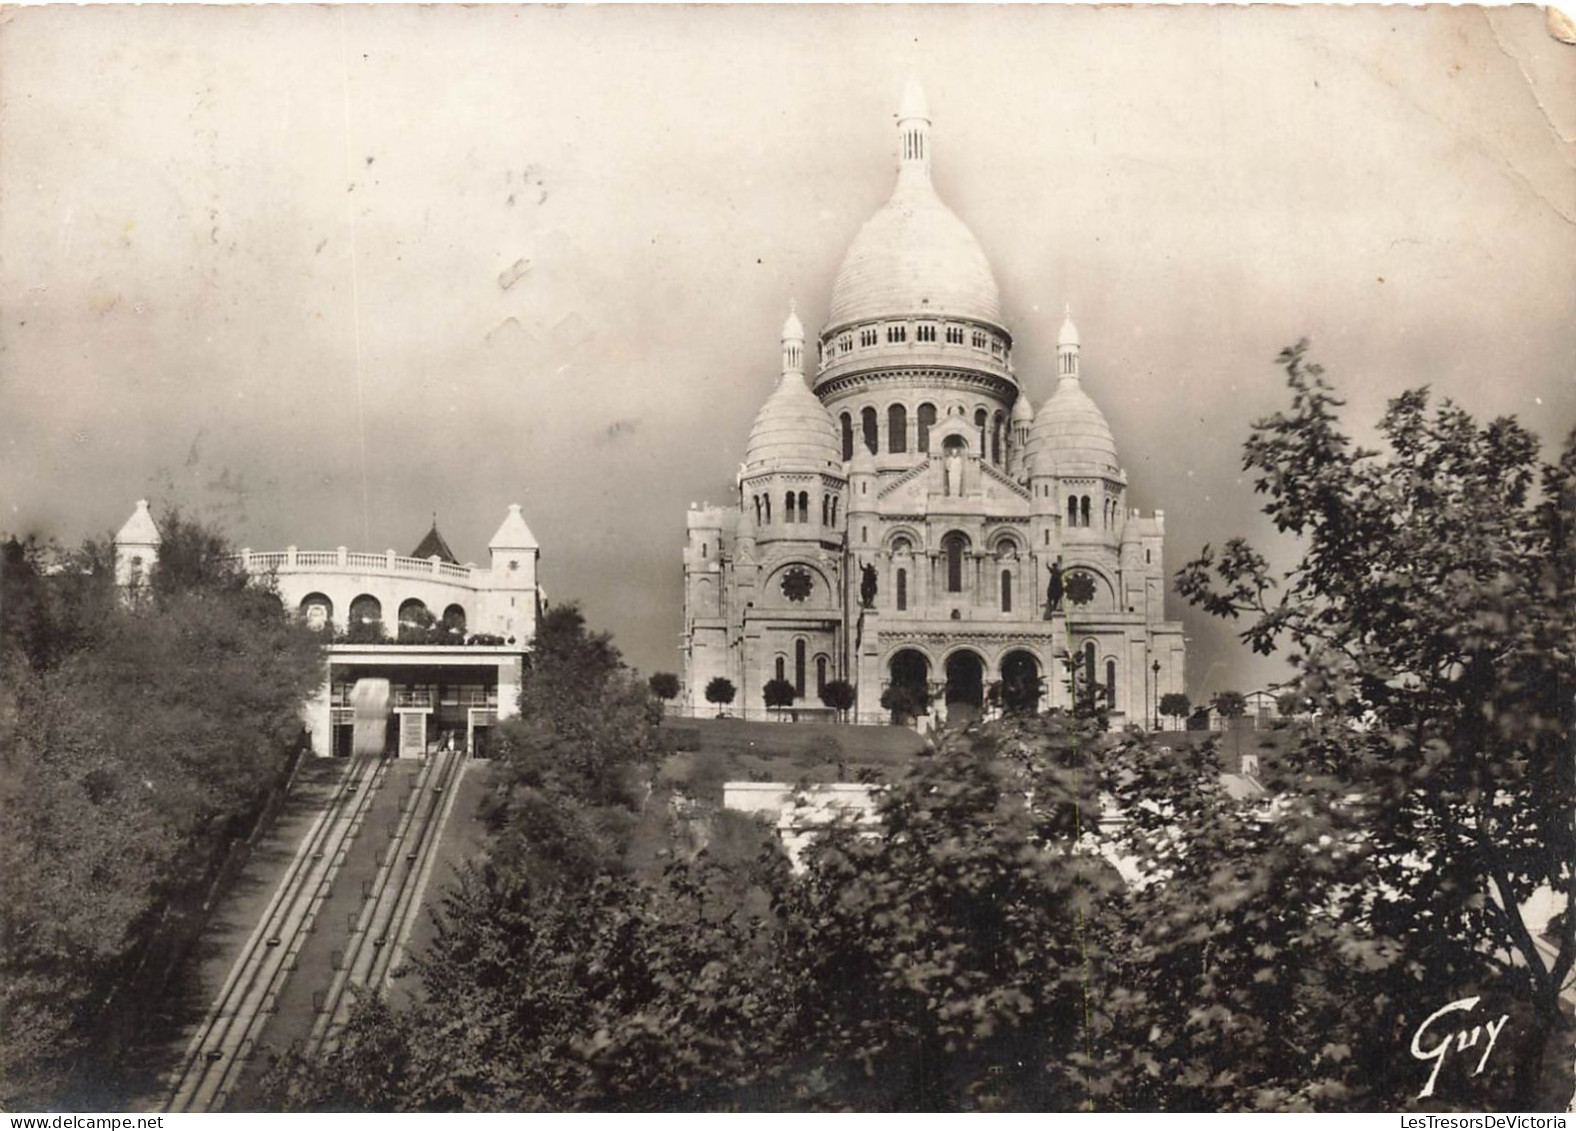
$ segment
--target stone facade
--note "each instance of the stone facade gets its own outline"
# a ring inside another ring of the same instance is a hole
[[[858,719],[883,721],[882,694],[893,683],[908,686],[935,714],[1033,702],[1040,708],[1070,706],[1076,693],[1103,696],[1115,722],[1152,723],[1160,695],[1185,688],[1185,649],[1180,623],[1165,620],[1164,514],[1141,515],[1126,504],[1127,478],[1106,420],[1081,383],[1081,342],[1069,314],[1058,337],[1055,389],[1036,412],[1011,361],[1013,344],[988,262],[971,233],[937,196],[930,178],[930,119],[921,92],[911,83],[899,113],[899,171],[892,199],[861,230],[838,272],[813,378],[806,378],[804,330],[793,313],[782,330],[782,379],[756,419],[738,478],[738,505],[690,507],[685,551],[684,703],[697,714],[708,710],[705,688],[720,676],[739,690],[732,713],[768,718],[762,688],[771,678],[787,678],[813,712],[825,683],[838,678],[856,685]]]

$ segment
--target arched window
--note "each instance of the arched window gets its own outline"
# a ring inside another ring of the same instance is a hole
[[[1091,504],[1090,497],[1086,495],[1081,497],[1081,525],[1084,527],[1090,527],[1090,518]]]
[[[806,642],[801,638],[795,642],[795,688],[798,696],[802,698],[804,694],[806,671]]]
[[[775,661],[775,679],[780,680],[785,679],[786,669],[786,662],[784,657],[779,655]]]
[[[808,523],[809,510],[808,512],[809,499],[808,492],[801,491],[798,496],[798,511],[799,517],[798,521],[802,523]]]
[[[349,621],[352,626],[359,624],[380,623],[382,619],[380,601],[373,596],[363,594],[352,601],[349,611]]]
[[[907,572],[905,568],[900,568],[896,571],[895,592],[896,610],[905,612],[908,603],[907,584]]]
[[[818,698],[824,693],[827,681],[827,656],[816,656],[815,664],[816,672],[816,693]]]
[[[823,495],[821,513],[821,524],[825,526],[829,525],[830,507],[830,495]]]
[[[442,619],[442,624],[447,636],[462,644],[466,632],[467,624],[467,618],[464,608],[458,604],[451,604],[445,608]]]
[[[978,450],[982,458],[988,450],[987,445],[987,429],[988,415],[985,409],[981,408],[976,411],[974,419],[978,433],[979,441]]]
[[[771,500],[769,494],[762,497],[764,503],[765,511],[765,523],[770,524],[772,520],[771,513]]]
[[[1077,496],[1069,496],[1067,502],[1067,526],[1072,527],[1077,525]]]
[[[838,522],[838,509],[839,499],[834,495],[831,504],[831,521],[830,525],[835,529]]]
[[[961,593],[963,589],[963,562],[964,540],[961,535],[951,534],[944,541],[943,548],[946,556],[947,588],[949,593]]]
[[[892,453],[902,453],[906,451],[906,432],[907,428],[906,407],[900,404],[894,404],[888,408],[888,450]]]
[[[1002,570],[1001,575],[1001,612],[1012,612],[1012,574],[1010,570]]]
[[[919,453],[928,454],[930,450],[930,430],[937,421],[937,410],[933,404],[926,403],[919,406],[917,417],[916,449]]]
[[[1114,711],[1116,707],[1116,664],[1114,660],[1107,660],[1106,665],[1106,678],[1105,691],[1107,706]]]
[[[845,462],[853,459],[853,448],[854,444],[851,415],[845,411],[841,416],[842,457]]]
[[[331,625],[333,614],[333,603],[327,596],[321,593],[313,593],[302,599],[300,606],[300,614],[303,621],[314,631],[320,631]]]
[[[1001,449],[1003,430],[1003,414],[997,413],[993,419],[991,442],[991,462],[997,465],[1001,464]]]
[[[755,518],[756,525],[760,525],[762,521],[762,513],[761,500],[759,496],[754,496]]]
[[[862,411],[861,416],[864,444],[871,454],[877,454],[879,450],[878,435],[878,416],[875,408],[866,406]]]
[[[1096,684],[1096,651],[1094,642],[1087,642],[1084,651],[1085,684],[1086,692],[1092,697]]]
[[[795,497],[794,493],[790,491],[785,494],[785,523],[791,524],[796,521],[795,512]]]

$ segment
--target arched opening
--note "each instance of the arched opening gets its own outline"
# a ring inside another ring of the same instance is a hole
[[[784,680],[786,675],[786,662],[785,657],[778,655],[775,660],[775,678],[778,680]]]
[[[1000,588],[1001,612],[1010,613],[1013,607],[1012,580],[1011,570],[1003,569],[1000,576]]]
[[[895,404],[888,408],[888,452],[893,453],[904,453],[906,449],[906,441],[907,421],[905,405]]]
[[[831,501],[831,519],[830,526],[835,529],[838,523],[838,507],[839,501],[838,497],[834,496]]]
[[[1097,692],[1096,661],[1096,648],[1094,642],[1089,642],[1084,646],[1079,701],[1091,708],[1095,705]]]
[[[311,593],[302,599],[299,608],[299,614],[303,622],[314,631],[323,631],[331,626],[333,615],[333,602],[323,593]]]
[[[959,707],[977,709],[982,706],[984,690],[983,665],[979,657],[972,652],[964,650],[952,653],[945,662],[946,685],[946,698],[950,719]]]
[[[892,713],[895,718],[911,717],[926,713],[928,706],[929,665],[925,655],[913,649],[902,649],[893,655],[889,663],[889,681],[888,694],[883,697],[883,703]]]
[[[851,415],[845,411],[840,418],[841,425],[842,457],[845,463],[853,458],[853,448],[854,442]]]
[[[765,515],[765,523],[770,524],[772,520],[771,515],[771,500],[769,494],[762,497],[764,503]]]
[[[442,624],[446,636],[456,643],[462,643],[467,629],[467,619],[465,611],[459,604],[450,604],[444,610]]]
[[[815,660],[816,678],[816,694],[818,699],[824,693],[827,682],[828,661],[826,656],[818,655]]]
[[[1090,516],[1091,508],[1090,497],[1086,495],[1081,497],[1081,525],[1084,527],[1090,527]]]
[[[1038,662],[1032,653],[1022,650],[1014,650],[1004,656],[1000,665],[1001,699],[1003,710],[1009,714],[1033,714],[1038,712],[1041,693],[1041,678]]]
[[[403,638],[427,632],[433,628],[436,622],[422,600],[411,598],[401,602],[398,612],[399,635]]]
[[[862,411],[861,416],[863,438],[866,448],[873,455],[879,452],[878,433],[878,416],[875,408],[866,406]]]
[[[930,431],[937,419],[937,410],[933,404],[926,403],[919,406],[917,414],[917,425],[916,448],[919,453],[928,454],[930,450]]]
[[[808,523],[809,507],[809,497],[808,492],[801,491],[798,496],[798,511],[799,517],[798,521],[802,523]]]
[[[996,465],[1001,465],[1001,450],[1004,420],[1002,414],[998,412],[993,419],[991,442],[991,462]]]
[[[908,606],[907,577],[907,571],[904,567],[896,570],[895,593],[896,610],[905,612]]]
[[[1116,663],[1114,659],[1106,661],[1106,675],[1105,692],[1107,707],[1114,712],[1116,707],[1117,684]]]
[[[347,631],[351,637],[351,642],[374,642],[383,638],[384,634],[380,600],[370,595],[362,594],[351,602],[347,626]]]
[[[1066,524],[1069,528],[1077,526],[1077,496],[1069,496],[1067,500],[1067,519]]]
[[[756,525],[760,525],[762,521],[762,513],[761,500],[759,496],[754,496],[755,518]]]
[[[802,698],[804,694],[806,673],[807,646],[805,640],[801,639],[795,642],[795,671],[794,684],[797,695]]]
[[[830,495],[823,495],[821,513],[821,526],[829,526],[830,508]]]
[[[982,459],[987,451],[987,435],[988,413],[984,408],[976,409],[974,420],[978,434],[978,450]]]
[[[795,502],[795,495],[792,491],[785,493],[784,512],[785,516],[784,521],[788,524],[792,524],[796,522]]]
[[[967,541],[963,535],[951,532],[943,541],[943,550],[946,561],[946,583],[948,593],[963,593],[963,559]]]

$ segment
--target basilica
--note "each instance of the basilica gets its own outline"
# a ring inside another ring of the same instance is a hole
[[[1081,340],[1069,314],[1059,329],[1054,375],[1019,375],[991,266],[971,232],[937,195],[931,180],[931,120],[922,91],[911,81],[898,114],[898,171],[892,198],[861,228],[839,269],[812,365],[801,320],[791,311],[782,331],[782,377],[750,429],[734,507],[692,506],[687,517],[683,654],[685,704],[697,713],[715,710],[705,692],[720,676],[736,688],[732,714],[768,718],[763,687],[776,678],[793,684],[798,717],[815,717],[826,684],[844,680],[856,689],[855,717],[874,723],[898,714],[938,720],[992,710],[1069,708],[1077,696],[1106,708],[1114,724],[1153,724],[1160,695],[1185,688],[1182,625],[1165,619],[1164,512],[1145,517],[1127,506],[1127,481],[1110,427],[1081,380]],[[1037,410],[1028,388],[1054,385]]]

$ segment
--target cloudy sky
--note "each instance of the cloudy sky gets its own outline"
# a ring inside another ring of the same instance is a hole
[[[0,15],[0,530],[75,539],[115,529],[144,494],[221,518],[239,546],[411,550],[434,515],[459,557],[479,561],[509,502],[519,502],[543,547],[543,576],[554,599],[578,599],[643,670],[676,669],[684,511],[691,501],[728,501],[751,420],[777,377],[779,329],[791,297],[814,332],[844,250],[893,187],[895,102],[908,73],[922,78],[932,106],[935,182],[994,264],[1022,379],[1037,404],[1050,393],[1056,325],[1070,302],[1083,338],[1086,387],[1109,415],[1139,507],[1166,511],[1169,567],[1238,532],[1269,541],[1238,460],[1250,422],[1283,401],[1274,355],[1303,335],[1349,397],[1353,424],[1376,420],[1388,396],[1425,382],[1482,416],[1517,414],[1553,445],[1576,423],[1576,176],[1576,51],[1549,38],[1539,9],[1083,8],[972,7],[168,8],[10,8]],[[1193,640],[1189,690],[1252,689],[1274,675],[1174,600]]]

